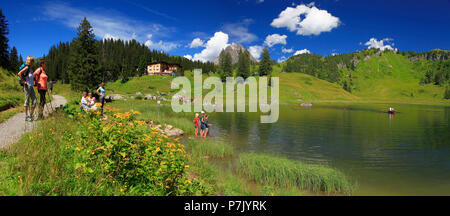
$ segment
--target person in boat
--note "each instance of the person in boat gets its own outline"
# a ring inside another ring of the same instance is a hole
[[[390,107],[388,111],[388,113],[395,113],[395,112],[394,108]]]

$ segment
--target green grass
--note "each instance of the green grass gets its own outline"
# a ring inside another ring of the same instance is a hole
[[[44,120],[41,125],[45,125],[45,127],[39,127],[28,133],[24,134],[19,141],[0,153],[0,161],[6,162],[0,168],[0,195],[43,195],[47,196],[58,195],[92,195],[119,194],[119,188],[99,186],[98,181],[90,181],[80,176],[75,167],[74,160],[74,152],[68,148],[68,146],[62,145],[64,135],[76,129],[77,123],[67,117],[62,113],[58,113],[53,116]],[[98,180],[102,179],[99,173]]]
[[[189,139],[189,144],[188,144],[191,154],[195,157],[206,156],[210,158],[220,158],[220,159],[232,156],[234,153],[234,149],[230,143],[226,143],[223,141],[205,139],[195,138],[193,139]]]
[[[239,161],[239,172],[258,183],[263,184],[269,184],[279,186],[286,188],[293,187],[297,187],[304,190],[310,190],[316,192],[352,194],[350,193],[354,190],[352,184],[343,173],[327,166],[306,164],[299,161],[290,160],[282,157],[278,157],[262,154],[248,153],[240,154]]]
[[[336,84],[328,82],[306,74],[298,73],[281,73],[279,77],[280,81],[280,104],[287,104],[309,102],[320,101],[325,100],[348,101],[355,101],[360,98],[342,89],[342,87]]]
[[[24,102],[24,97],[22,87],[18,84],[17,77],[10,72],[0,67],[0,123],[6,120],[15,114],[20,112],[23,108],[18,110],[18,107],[21,107]]]
[[[353,93],[364,100],[379,101],[392,101],[418,103],[449,103],[449,100],[443,100],[444,91],[444,87],[430,84],[420,85],[420,79],[424,76],[424,72],[406,57],[401,55],[387,52],[377,56],[373,53],[368,60],[361,61],[356,69],[352,74],[354,86]]]

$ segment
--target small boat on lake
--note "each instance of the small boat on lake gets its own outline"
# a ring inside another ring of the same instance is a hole
[[[388,110],[388,113],[391,114],[395,114],[396,110],[395,112],[395,109],[390,107]]]

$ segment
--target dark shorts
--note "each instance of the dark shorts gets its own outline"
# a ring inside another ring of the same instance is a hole
[[[205,130],[205,125],[202,124],[201,126],[201,130]]]

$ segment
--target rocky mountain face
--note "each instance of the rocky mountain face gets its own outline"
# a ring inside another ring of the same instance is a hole
[[[236,64],[238,62],[239,52],[240,50],[244,51],[245,49],[242,45],[238,44],[231,44],[225,48],[225,52],[227,52],[231,55],[232,59],[232,64]],[[257,61],[250,53],[250,60],[253,62],[257,62]],[[219,57],[218,57],[214,60],[214,64],[218,65],[219,63]]]
[[[412,62],[423,60],[429,60],[433,61],[444,60],[450,59],[450,51],[446,50],[434,49],[428,52],[422,53],[414,53],[410,54],[409,60]]]

